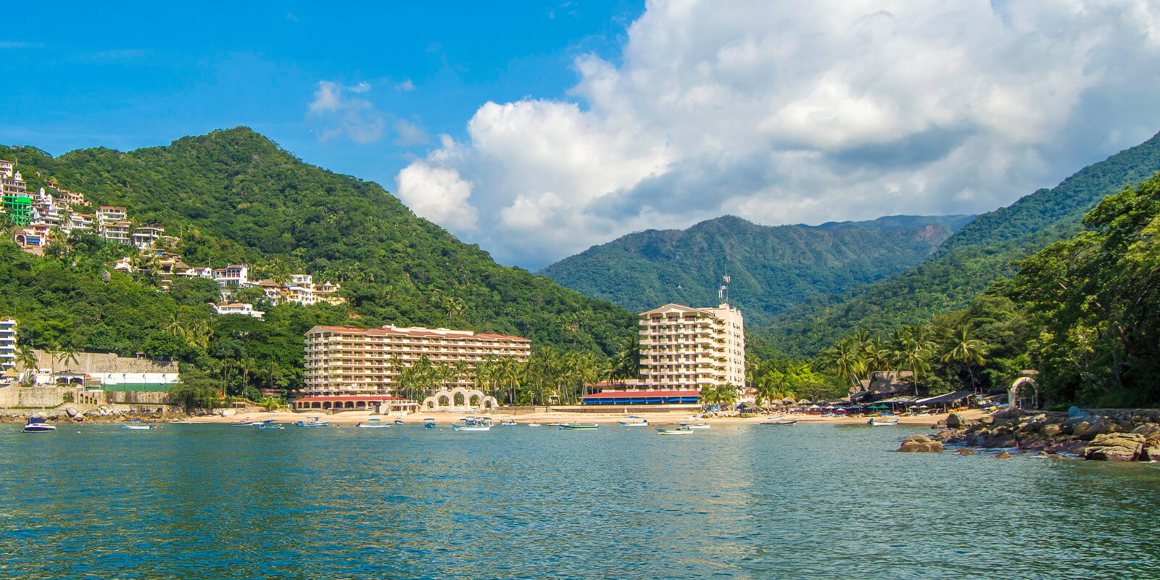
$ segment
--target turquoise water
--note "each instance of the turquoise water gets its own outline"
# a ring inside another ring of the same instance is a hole
[[[559,431],[552,428],[498,427],[487,433],[461,433],[410,426],[376,430],[347,427],[273,431],[210,425],[168,425],[157,431],[123,431],[114,426],[64,425],[53,434],[25,435],[14,425],[0,425],[0,575],[7,577],[580,577],[591,578],[702,577],[781,578],[804,577],[1160,577],[1160,470],[1154,465],[1113,465],[1043,459],[892,453],[903,436],[919,429],[798,425],[792,427],[722,426],[686,437],[659,437],[652,431],[603,426],[597,431]]]

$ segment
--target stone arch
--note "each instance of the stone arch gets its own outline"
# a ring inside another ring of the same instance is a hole
[[[1019,399],[1018,397],[1020,390],[1026,391],[1027,386],[1032,389],[1032,407],[1038,406],[1038,385],[1032,376],[1021,376],[1014,381],[1008,391],[1008,403],[1011,409],[1019,407]]]
[[[465,394],[460,392],[454,392],[453,397],[453,406],[460,407],[464,406],[468,406],[468,402],[467,398]]]
[[[482,408],[484,406],[481,404],[482,398],[482,394],[472,393],[469,398],[467,402],[469,406],[474,407]]]
[[[423,401],[422,406],[427,409],[434,410],[459,411],[468,411],[480,409],[493,409],[498,407],[498,401],[494,398],[479,390],[462,387],[456,387],[452,389],[441,389]]]

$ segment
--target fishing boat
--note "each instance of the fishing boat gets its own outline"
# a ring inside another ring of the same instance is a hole
[[[299,421],[295,424],[299,427],[321,427],[330,426],[329,422],[322,421],[320,416],[311,416],[309,421]]]
[[[899,424],[899,420],[897,418],[883,417],[872,417],[868,420],[867,424],[873,426],[895,426]]]
[[[426,418],[422,421],[424,421],[424,427],[428,429],[436,429],[436,423],[434,418]]]
[[[788,419],[773,419],[768,421],[762,422],[759,424],[770,426],[787,426],[796,424],[799,421]]]
[[[513,419],[511,418],[505,418],[500,420],[499,425],[504,426],[515,426],[519,424]]]
[[[694,431],[690,429],[678,426],[677,428],[661,428],[657,429],[657,435],[691,435]]]
[[[22,429],[22,432],[27,433],[38,433],[55,431],[56,427],[45,422],[44,417],[30,417],[25,425]]]
[[[537,422],[532,422],[527,424],[528,427],[541,427],[541,424]]]
[[[479,432],[490,431],[492,424],[487,419],[464,418],[462,423],[452,425],[453,430],[467,432]]]
[[[126,430],[150,430],[156,428],[156,426],[152,424],[143,424],[134,420],[133,422],[125,423],[121,424],[121,429]]]
[[[237,422],[231,423],[230,422],[230,426],[239,427],[249,427],[258,426],[262,423],[256,422],[248,419],[244,419]]]
[[[382,423],[379,418],[373,417],[364,422],[361,422],[356,425],[357,428],[372,429],[390,428],[391,424]]]
[[[404,423],[403,419],[397,418],[393,421],[395,425],[403,425]]]
[[[649,423],[645,418],[638,416],[632,415],[618,421],[618,424],[624,427],[647,427]]]
[[[262,430],[281,430],[285,428],[284,424],[277,423],[276,420],[271,419],[263,421],[260,425],[257,427]]]
[[[558,424],[558,429],[575,430],[594,430],[598,429],[598,424],[580,424],[564,423],[559,425]]]
[[[678,428],[686,429],[691,430],[706,430],[710,429],[710,425],[707,423],[697,421],[699,422],[686,422],[678,424]]]

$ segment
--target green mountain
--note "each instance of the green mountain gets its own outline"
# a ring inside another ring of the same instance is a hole
[[[1147,141],[1080,170],[1052,189],[1042,189],[1020,199],[1011,205],[977,217],[944,242],[930,259],[912,270],[856,290],[844,296],[823,297],[778,315],[758,334],[776,349],[787,353],[814,354],[860,326],[877,335],[901,325],[925,321],[937,314],[961,308],[996,280],[1014,275],[1020,261],[1054,242],[1070,237],[1080,230],[1083,215],[1106,196],[1144,181],[1160,170],[1160,137],[1159,133]]]
[[[866,222],[829,223],[818,226],[793,225],[772,227],[754,224],[731,215],[699,223],[686,230],[651,230],[631,234],[565,259],[544,269],[542,274],[585,295],[605,300],[638,312],[669,302],[705,306],[718,304],[722,276],[730,275],[729,298],[743,311],[749,324],[761,324],[782,311],[818,296],[840,294],[918,265],[957,229],[970,220],[971,216],[924,217],[894,216]]]
[[[213,297],[213,288],[181,283],[170,293],[135,289],[148,280],[130,279],[115,271],[107,284],[100,279],[111,257],[133,253],[90,238],[64,256],[57,250],[42,258],[23,255],[9,241],[3,244],[5,268],[0,269],[0,314],[19,318],[23,337],[40,347],[56,343],[76,347],[134,353],[150,340],[163,342],[174,322],[194,318],[211,325],[212,343],[197,350],[218,360],[278,359],[280,366],[301,368],[302,332],[312,324],[403,325],[438,326],[514,334],[531,338],[536,345],[611,354],[636,325],[633,313],[588,297],[521,269],[499,266],[479,247],[463,243],[438,226],[416,216],[379,185],[308,165],[248,128],[236,128],[178,140],[167,146],[123,152],[102,148],[73,151],[55,158],[32,147],[0,147],[0,158],[16,161],[31,189],[48,185],[84,193],[92,205],[124,205],[133,221],[159,223],[181,239],[179,250],[187,263],[197,266],[252,263],[255,277],[276,277],[302,271],[340,283],[349,306],[279,306],[267,317],[269,324],[210,316],[205,301]],[[266,356],[259,342],[276,327],[281,354]]]

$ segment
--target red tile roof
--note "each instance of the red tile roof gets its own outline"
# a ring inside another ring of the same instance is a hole
[[[354,327],[318,325],[307,331],[308,334],[316,330],[329,331],[350,334],[362,334],[378,336],[389,335],[457,339],[508,340],[523,342],[531,342],[530,339],[516,336],[488,333],[463,334],[471,331],[453,331],[449,333],[439,332],[432,330],[404,330],[385,328],[376,328],[366,329]]]

